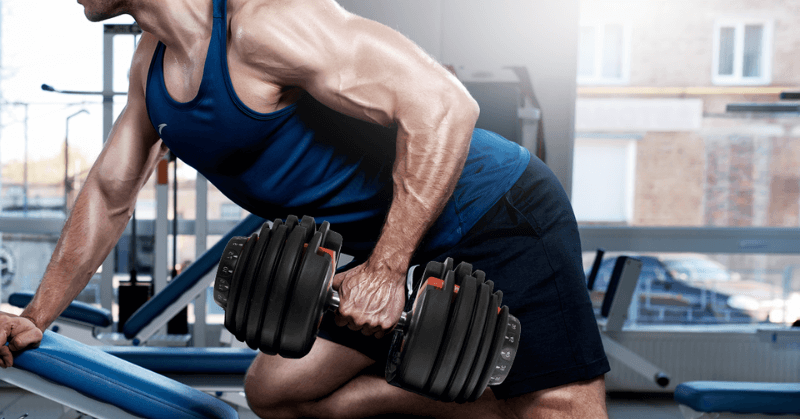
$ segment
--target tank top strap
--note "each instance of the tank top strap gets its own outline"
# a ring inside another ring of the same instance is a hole
[[[225,18],[226,16],[226,5],[227,1],[225,0],[213,0],[213,8],[214,18]]]

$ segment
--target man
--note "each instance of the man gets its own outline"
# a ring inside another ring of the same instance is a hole
[[[335,319],[327,319],[310,354],[298,361],[258,354],[244,385],[251,408],[262,417],[359,417],[391,412],[440,417],[605,417],[603,374],[609,370],[584,285],[576,225],[567,198],[551,171],[522,148],[491,133],[474,129],[479,108],[460,83],[410,41],[383,25],[349,14],[332,0],[78,0],[92,22],[130,13],[145,31],[132,62],[128,100],[77,199],[35,298],[20,317],[4,315],[0,319],[0,341],[11,343],[0,350],[3,366],[13,365],[11,352],[36,345],[43,331],[78,294],[112,248],[128,222],[137,194],[168,148],[199,171],[240,206],[266,218],[307,215],[330,221],[345,238],[345,251],[356,257],[355,266],[334,278],[342,300]],[[504,301],[524,324],[520,350],[508,379],[471,404],[441,404],[392,386],[370,369],[383,354],[384,335],[394,327],[406,302],[406,271],[410,265],[449,256],[473,263],[506,294]]]

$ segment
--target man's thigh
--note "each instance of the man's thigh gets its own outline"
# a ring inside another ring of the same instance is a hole
[[[317,339],[308,355],[298,359],[290,359],[259,353],[248,370],[244,389],[251,404],[274,405],[315,400],[330,394],[357,375],[367,367],[373,364],[373,360],[353,349],[322,339]]]
[[[539,391],[506,400],[506,407],[513,412],[516,417],[522,419],[546,419],[551,418],[578,419],[608,419],[607,413],[604,377],[600,376],[588,381],[577,382]]]

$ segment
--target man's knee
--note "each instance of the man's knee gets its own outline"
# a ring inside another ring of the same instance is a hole
[[[318,401],[328,396],[354,377],[363,369],[374,362],[353,350],[318,338],[309,354],[300,359],[286,359],[279,357],[259,354],[249,369],[245,381],[245,395],[252,410],[261,417],[300,417]]]
[[[280,380],[278,374],[274,374],[275,371],[259,367],[256,360],[247,373],[244,385],[245,396],[249,406],[259,417],[282,418],[298,417],[299,415],[295,408],[297,404],[296,395],[293,395],[288,389],[287,383]]]
[[[605,400],[605,383],[602,375],[591,380],[573,383],[558,387],[539,391],[511,399],[506,401],[506,406],[517,418],[527,418],[556,416],[565,418],[598,419],[608,419]]]

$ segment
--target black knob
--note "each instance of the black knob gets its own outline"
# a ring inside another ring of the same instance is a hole
[[[670,381],[668,375],[662,372],[660,372],[656,374],[655,379],[656,383],[663,388],[667,387],[669,385]]]

